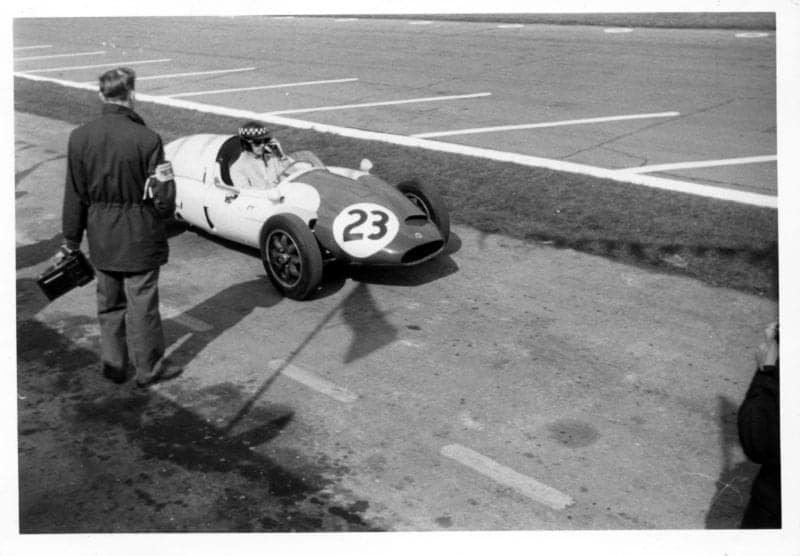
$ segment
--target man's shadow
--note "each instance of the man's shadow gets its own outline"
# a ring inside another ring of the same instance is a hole
[[[264,277],[244,282],[228,287],[195,306],[174,317],[164,320],[165,339],[168,346],[185,337],[169,356],[170,360],[177,365],[185,367],[189,363],[207,346],[223,333],[236,325],[255,310],[272,307],[282,301],[283,297],[275,290]]]
[[[719,435],[723,456],[723,464],[719,477],[716,482],[716,490],[706,515],[705,523],[706,529],[737,529],[740,525],[750,493],[751,486],[759,466],[746,460],[733,466],[733,448],[739,445],[737,422],[738,406],[723,396],[718,396]]]

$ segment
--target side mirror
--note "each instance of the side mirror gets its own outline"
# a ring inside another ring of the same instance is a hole
[[[373,168],[373,164],[369,159],[365,158],[361,160],[360,165],[360,170],[364,172],[369,173],[372,168]]]

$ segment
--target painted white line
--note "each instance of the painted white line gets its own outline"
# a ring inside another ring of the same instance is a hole
[[[136,80],[137,84],[139,81],[181,77],[190,77],[206,75],[223,74],[251,71],[255,70],[255,67],[248,67],[246,68],[240,68],[221,70],[213,70],[209,71],[193,72],[147,76],[141,77],[137,76]]]
[[[182,309],[162,304],[160,311],[162,319],[167,320],[172,320],[186,327],[199,332],[207,332],[213,330],[214,327],[208,323],[184,313]]]
[[[555,489],[537,481],[510,468],[502,465],[487,457],[466,447],[456,444],[452,444],[442,447],[441,454],[452,459],[505,486],[513,488],[522,494],[535,501],[556,510],[561,510],[573,504],[574,500],[569,496]]]
[[[460,99],[475,98],[490,96],[492,93],[478,93],[476,94],[470,94],[445,96],[427,97],[394,101],[389,101],[341,105],[284,110],[264,113],[263,116],[311,112],[328,111],[346,109],[406,104],[411,103],[440,101]]]
[[[358,21],[358,18],[338,18],[333,21],[337,22],[347,22]]]
[[[166,106],[241,119],[262,119],[267,123],[370,141],[375,141],[395,145],[420,148],[436,152],[442,152],[527,166],[574,173],[635,185],[769,208],[777,208],[777,196],[767,195],[699,184],[691,182],[645,175],[559,160],[494,150],[400,135],[349,128],[266,114],[259,114],[253,111],[208,104],[154,95],[138,94],[137,100]],[[14,72],[13,76],[34,81],[55,83],[64,86],[96,92],[96,86],[60,79],[36,75],[26,72]]]
[[[764,156],[759,156],[714,160],[676,163],[643,166],[627,168],[621,171],[635,173],[647,173],[696,168],[715,167],[720,166],[770,162],[777,161],[777,155],[766,155]]]
[[[97,55],[101,55],[106,53],[106,51],[94,51],[92,52],[83,52],[63,54],[52,55],[38,56],[24,57],[20,58],[14,58],[14,62],[23,61],[39,60],[59,58],[82,56]]]
[[[474,134],[491,132],[541,128],[583,124],[640,119],[673,117],[681,115],[679,112],[662,112],[660,113],[625,115],[580,119],[538,123],[488,127],[457,130],[438,132],[430,132],[411,135],[414,137],[426,138],[459,135]]]
[[[278,20],[284,20],[293,19],[296,17],[294,16],[288,15],[290,16],[274,16],[267,19]]]
[[[286,376],[316,391],[343,403],[352,403],[358,399],[358,395],[327,380],[312,372],[291,364],[287,364],[282,360],[274,360],[269,362],[268,366],[271,371],[276,371],[281,369],[281,374]]]
[[[260,86],[255,86],[239,88],[232,88],[213,90],[182,93],[167,95],[168,98],[172,98],[196,96],[245,91],[282,88],[315,85],[350,82],[359,80],[357,78],[344,78],[340,79],[300,82],[279,84]]]
[[[54,46],[50,45],[34,45],[32,46],[28,46],[14,47],[14,50],[27,50],[42,49],[51,48]]]
[[[37,73],[52,72],[83,69],[102,68],[112,68],[122,66],[127,66],[152,63],[159,63],[172,61],[169,59],[155,59],[153,60],[127,61],[119,62],[111,62],[102,64],[79,66],[63,67],[40,69],[26,70],[25,73]]]
[[[433,23],[432,21],[409,21],[408,24],[411,25],[429,25]]]
[[[518,28],[524,27],[524,25],[522,24],[500,24],[502,25],[497,25],[497,28],[501,29]]]
[[[180,348],[192,335],[192,333],[187,333],[179,338],[177,341],[172,344],[166,349],[164,353],[164,357],[167,358]]]
[[[629,28],[607,28],[603,30],[605,33],[614,34],[629,33],[633,32],[633,29]]]
[[[760,32],[742,32],[740,33],[736,33],[734,37],[741,38],[758,38],[770,36],[768,33]]]

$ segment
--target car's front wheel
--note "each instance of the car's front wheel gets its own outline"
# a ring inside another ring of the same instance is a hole
[[[268,277],[277,290],[285,296],[297,300],[304,300],[312,294],[321,281],[323,273],[323,264],[320,250],[313,233],[299,217],[291,214],[278,214],[269,218],[263,226],[261,236],[261,256]]]
[[[450,223],[449,214],[442,198],[438,192],[431,187],[421,183],[416,180],[411,180],[397,184],[396,188],[402,193],[416,206],[436,225],[446,245],[449,238],[450,230]]]

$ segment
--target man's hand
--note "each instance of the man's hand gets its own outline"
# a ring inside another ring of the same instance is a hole
[[[71,249],[64,243],[50,260],[52,265],[56,265],[60,263],[65,257],[77,251],[77,249]]]
[[[778,331],[778,323],[772,323],[766,327],[764,332],[766,341],[759,345],[755,354],[756,365],[758,370],[762,370],[766,366],[775,366],[779,356]]]

